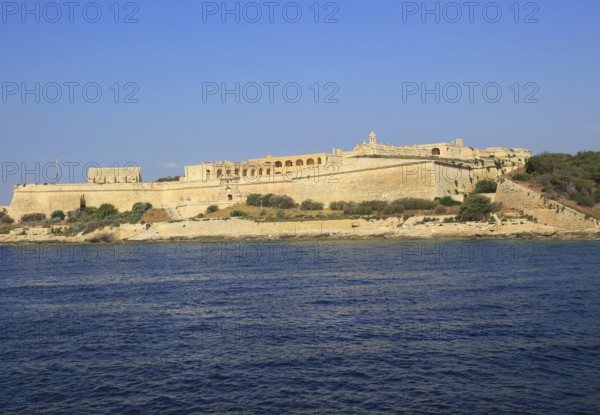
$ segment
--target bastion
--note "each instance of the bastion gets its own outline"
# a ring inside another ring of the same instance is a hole
[[[268,193],[289,195],[299,202],[310,199],[328,204],[334,201],[392,200],[407,197],[431,199],[447,196],[460,200],[474,189],[476,183],[483,179],[497,179],[501,176],[523,166],[532,153],[526,149],[497,147],[481,149],[465,146],[462,139],[432,144],[403,146],[378,143],[376,134],[372,132],[366,140],[349,151],[338,149],[328,152],[276,157],[272,156],[240,162],[223,161],[187,166],[178,181],[166,182],[143,182],[140,167],[88,169],[88,183],[58,184],[20,184],[15,186],[13,198],[7,213],[16,220],[29,213],[43,213],[48,216],[55,210],[70,211],[79,208],[82,200],[89,206],[99,206],[105,203],[111,203],[121,211],[129,210],[136,202],[150,202],[154,207],[165,209],[173,219],[191,218],[205,211],[210,204],[223,208],[244,202],[250,193]]]

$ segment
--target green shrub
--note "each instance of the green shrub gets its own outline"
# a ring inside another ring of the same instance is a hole
[[[261,194],[252,193],[254,194],[249,194],[246,199],[246,204],[250,206],[260,206],[260,202],[259,200],[261,196]]]
[[[247,213],[243,211],[239,210],[235,210],[230,213],[231,218],[232,217],[246,217],[247,215]]]
[[[31,223],[44,221],[46,219],[46,215],[42,213],[33,213],[29,214],[26,214],[22,216],[21,221],[23,223]]]
[[[497,189],[497,184],[496,182],[492,180],[485,179],[480,181],[476,184],[475,191],[474,193],[479,193],[477,194],[486,193],[495,193]]]
[[[296,205],[294,201],[290,196],[284,195],[272,195],[269,199],[269,205],[272,207],[280,209],[290,209],[295,207]]]
[[[577,203],[578,205],[586,207],[593,207],[596,203],[594,199],[591,195],[584,193],[577,193],[573,198]]]
[[[435,201],[425,199],[411,198],[404,198],[396,200],[403,205],[408,210],[430,210],[436,207],[438,203]]]
[[[395,200],[388,204],[388,206],[382,211],[386,214],[395,214],[402,213],[405,211],[405,207],[401,200]]]
[[[500,205],[492,203],[489,198],[478,194],[471,194],[461,206],[458,218],[462,221],[480,221],[488,218],[491,214],[499,209]]]
[[[250,206],[262,207],[266,207],[271,206],[271,198],[275,195],[271,194],[249,194],[246,200],[246,204]]]
[[[311,210],[315,211],[319,210],[323,210],[324,206],[323,203],[317,202],[310,199],[307,199],[301,203],[300,208],[302,210]]]
[[[97,220],[103,220],[107,219],[112,218],[118,215],[118,211],[114,205],[107,203],[100,205],[95,214]]]
[[[281,219],[285,218],[285,211],[283,210],[278,210],[276,213],[276,217],[279,219]]]
[[[207,214],[214,213],[220,210],[218,206],[216,205],[211,205],[207,207],[206,212]]]
[[[87,207],[82,211],[87,215],[95,215],[97,213],[98,209],[99,208],[93,207]]]
[[[152,208],[152,204],[147,202],[138,202],[133,205],[131,211],[133,213],[141,216],[148,210]]]
[[[166,177],[160,178],[155,182],[175,182],[180,180],[180,176],[175,176],[173,177],[170,176]]]
[[[444,196],[444,197],[436,199],[440,205],[447,206],[447,207],[456,206],[461,204],[461,202],[456,200],[449,196]]]
[[[366,202],[357,203],[353,202],[349,202],[344,205],[343,213],[347,215],[370,215],[373,211],[373,206]]]
[[[436,207],[434,211],[435,214],[443,214],[447,213],[447,207],[440,205]]]
[[[525,167],[527,174],[535,174],[539,175],[554,172],[554,166],[556,158],[547,154],[541,154],[541,155],[530,157],[526,163]]]
[[[66,217],[64,211],[60,210],[55,210],[51,215],[51,219],[60,219],[60,221],[64,220]]]
[[[14,219],[7,214],[3,214],[0,218],[0,223],[3,224],[12,224],[15,222]]]
[[[98,221],[91,221],[85,224],[84,231],[82,233],[87,234],[106,227],[116,227],[120,226],[120,224],[112,221],[110,220],[102,220]]]
[[[344,205],[348,202],[340,201],[336,201],[338,202],[331,202],[329,206],[330,209],[333,210],[342,210],[344,209]]]
[[[512,180],[517,181],[527,181],[531,180],[531,175],[527,173],[519,173],[512,176]]]
[[[262,207],[271,206],[271,198],[274,196],[271,192],[270,194],[266,194],[262,195],[261,196],[258,200],[258,206]]]

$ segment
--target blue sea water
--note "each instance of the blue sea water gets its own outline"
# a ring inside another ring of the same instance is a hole
[[[154,244],[85,246],[27,246],[0,247],[0,414],[561,414],[600,414],[600,242],[478,241],[281,241],[277,242]]]

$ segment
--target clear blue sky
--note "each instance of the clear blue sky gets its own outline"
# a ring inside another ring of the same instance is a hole
[[[408,14],[413,4],[396,0],[356,1],[344,0],[334,5],[321,1],[317,24],[312,1],[299,1],[303,18],[294,24],[295,9],[283,0],[274,10],[273,24],[262,0],[262,19],[251,24],[257,10],[240,1],[240,24],[234,15],[202,15],[213,5],[199,1],[146,1],[137,3],[137,10],[123,0],[117,24],[111,1],[100,1],[103,16],[94,24],[95,10],[88,6],[84,20],[83,3],[73,11],[73,24],[67,6],[58,22],[52,23],[57,11],[41,0],[38,24],[35,13],[23,15],[21,2],[4,2],[0,27],[2,98],[0,102],[1,160],[6,171],[16,164],[35,171],[35,163],[60,162],[96,163],[103,166],[130,163],[141,165],[144,181],[182,173],[185,165],[222,160],[240,161],[260,156],[329,151],[334,147],[349,150],[375,129],[379,141],[398,145],[444,141],[462,137],[467,145],[478,147],[500,146],[529,148],[533,151],[575,152],[581,150],[600,150],[600,3],[596,0],[561,1],[545,0],[532,5],[521,1],[517,24],[512,1],[500,1],[502,19],[494,24],[495,8],[476,7],[471,24],[468,7],[462,6],[463,18],[452,24],[457,11],[440,1],[439,24],[435,15]],[[248,85],[245,98],[254,99],[253,81],[263,86],[263,98],[255,104],[228,94],[224,103],[219,94],[203,97],[203,82]],[[497,83],[504,93],[498,103],[486,102],[479,87],[470,103],[465,82]],[[265,82],[296,83],[302,88],[302,97],[298,103],[286,102],[277,86],[272,104]],[[104,94],[97,104],[85,102],[80,87],[74,87],[74,103],[69,102],[69,89],[64,82],[97,83]],[[425,84],[432,90],[437,82],[446,89],[437,104],[434,95],[402,97],[407,83]],[[9,204],[13,185],[21,181],[21,170],[15,175],[4,175],[0,191],[0,204]],[[136,103],[114,103],[114,82],[119,82],[121,102],[134,87],[124,88],[129,81],[137,84]],[[40,104],[33,93],[21,97],[21,85],[34,90],[36,81],[40,83]],[[463,97],[456,103],[446,102],[456,97],[451,83],[462,85]],[[333,88],[329,83],[337,84],[336,103],[322,103]],[[318,81],[321,91],[317,104],[311,86]],[[26,181],[31,182],[51,175],[30,173]],[[57,92],[53,83],[61,84],[62,98],[52,104]],[[523,103],[530,92],[535,92],[536,103]],[[519,83],[518,104],[510,86]],[[122,23],[131,13],[138,23]],[[434,9],[436,2],[426,2],[427,8]],[[323,23],[327,16],[338,23]],[[224,2],[232,10],[236,2]],[[32,10],[37,2],[27,1]]]

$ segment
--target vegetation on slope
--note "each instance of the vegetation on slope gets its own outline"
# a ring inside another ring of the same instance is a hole
[[[68,231],[72,235],[80,232],[89,233],[95,230],[108,226],[117,227],[124,223],[138,223],[146,211],[153,206],[149,203],[144,203],[140,202],[133,205],[131,211],[120,212],[111,204],[103,204],[99,207],[86,207],[82,209],[78,209],[71,211],[67,214],[67,222],[72,224]]]
[[[580,206],[587,207],[593,207],[600,204],[600,152],[584,151],[575,155],[555,153],[545,153],[532,157],[527,161],[524,173],[515,174],[512,180],[531,182],[540,186],[542,192],[552,199],[566,198],[575,202]]]

